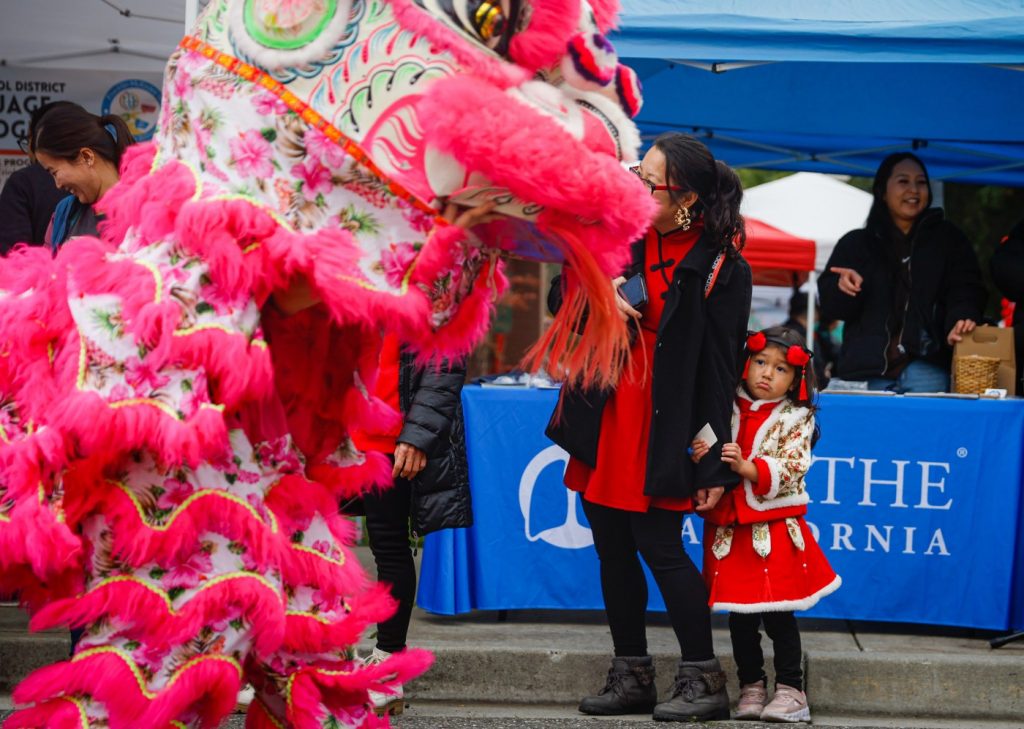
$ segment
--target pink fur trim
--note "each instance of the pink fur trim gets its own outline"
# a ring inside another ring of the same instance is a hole
[[[248,710],[245,719],[245,729],[284,729],[284,725],[277,720],[269,711],[265,704],[257,697]]]
[[[636,72],[630,67],[620,63],[616,69],[615,82],[616,95],[620,105],[630,118],[635,118],[642,109],[643,103],[642,84]]]
[[[259,656],[269,655],[280,647],[285,635],[284,603],[281,594],[267,585],[255,575],[237,575],[201,590],[172,612],[167,605],[167,594],[161,590],[132,581],[108,582],[90,590],[79,597],[55,601],[38,612],[29,623],[32,631],[51,629],[61,625],[76,627],[88,625],[106,617],[115,617],[131,628],[133,634],[145,637],[146,641],[156,646],[168,646],[185,643],[210,621],[240,612],[253,625],[254,649]]]
[[[345,600],[351,610],[342,620],[326,623],[312,615],[291,613],[287,617],[287,625],[284,635],[284,650],[294,652],[316,654],[328,652],[340,646],[355,645],[369,626],[386,620],[394,614],[397,604],[391,596],[388,586],[381,583],[374,583],[361,593],[349,597]]]
[[[343,560],[340,564],[330,559],[325,555],[297,545],[289,545],[279,564],[282,578],[288,585],[314,585],[328,599],[354,595],[364,591],[370,583],[368,578],[354,554],[347,550],[342,550]]]
[[[618,27],[620,4],[619,0],[588,0],[591,8],[594,14],[595,20],[600,31],[605,34]]]
[[[428,366],[437,364],[437,356],[431,356],[430,351],[441,350],[456,358],[466,357],[471,353],[474,343],[480,341],[489,328],[495,309],[496,302],[507,288],[508,282],[503,272],[504,262],[495,261],[493,269],[491,263],[485,264],[478,276],[469,295],[462,301],[453,318],[432,337],[430,349],[419,348],[415,344],[410,346],[418,355],[419,363]]]
[[[61,697],[46,702],[40,705],[16,711],[4,721],[3,729],[37,729],[42,726],[51,729],[90,729],[82,719],[78,706],[68,698]]]
[[[578,27],[581,19],[580,0],[544,0],[530,3],[531,12],[527,27],[514,35],[510,43],[509,54],[515,62],[531,71],[536,71],[554,66],[566,52],[567,43]]]
[[[8,496],[16,499],[25,497],[31,498],[39,483],[48,482],[51,469],[59,469],[67,463],[69,450],[62,434],[53,428],[44,426],[30,435],[0,447],[0,480],[8,486]]]
[[[451,53],[465,70],[501,88],[507,88],[523,82],[529,77],[527,71],[505,62],[489,51],[475,47],[456,32],[443,24],[409,0],[389,0],[396,19],[403,28],[427,39],[436,48]]]
[[[320,729],[325,707],[358,705],[367,701],[367,691],[388,692],[390,686],[400,683],[406,683],[427,670],[434,659],[428,651],[410,649],[393,655],[379,664],[359,667],[349,666],[347,670],[334,671],[312,667],[302,669],[293,675],[287,699],[288,707],[288,719],[296,729]]]
[[[334,321],[343,326],[360,326],[384,324],[387,330],[396,332],[403,340],[424,338],[430,320],[431,306],[422,291],[412,285],[403,296],[368,290],[346,279],[356,265],[356,251],[347,232],[325,230],[311,235],[297,235],[280,231],[265,242],[269,263],[289,276],[299,274],[306,275],[322,298]]]
[[[188,421],[179,421],[153,405],[142,403],[113,408],[96,393],[78,391],[53,404],[51,414],[51,425],[73,435],[80,451],[84,455],[107,453],[112,463],[120,455],[135,449],[151,450],[166,464],[185,464],[194,467],[205,461],[215,461],[224,457],[229,451],[227,432],[222,412],[212,407],[203,407]]]
[[[34,608],[54,595],[71,594],[81,582],[82,545],[80,539],[65,524],[58,521],[53,513],[36,499],[27,498],[17,503],[8,515],[10,521],[0,525],[0,569],[5,577],[1,583],[5,592],[12,593],[19,592],[23,602]]]
[[[252,293],[258,300],[266,296],[272,286],[285,284],[290,271],[278,271],[268,265],[267,253],[264,242],[278,233],[279,225],[270,215],[256,206],[244,200],[222,200],[210,202],[198,202],[186,204],[177,217],[176,233],[182,244],[193,254],[201,257],[207,265],[212,279],[229,295]],[[179,175],[192,175],[184,165],[166,165]],[[336,243],[350,249],[351,242],[342,238]],[[244,253],[252,246],[257,246],[251,254]]]
[[[151,243],[166,239],[173,233],[176,219],[182,207],[195,193],[195,177],[184,166],[173,163],[153,169],[157,151],[154,141],[130,146],[123,156],[119,182],[104,195],[98,207],[108,216],[100,226],[101,238],[105,241],[119,245],[126,240],[141,238],[143,243]]]
[[[357,559],[345,546],[353,543],[355,526],[337,513],[337,500],[325,486],[294,476],[283,478],[266,495],[266,505],[276,516],[280,525],[281,550],[278,555],[278,565],[285,583],[293,585],[315,585],[328,597],[355,595],[366,590],[369,582]],[[314,514],[323,519],[341,551],[341,560],[335,560],[325,555],[289,541],[294,532],[304,530]]]
[[[264,567],[269,566],[280,547],[278,543],[282,537],[273,533],[271,524],[257,518],[250,506],[242,504],[227,491],[204,490],[166,517],[167,528],[155,529],[144,522],[135,503],[126,491],[116,484],[101,481],[89,484],[81,480],[69,486],[69,493],[88,493],[90,497],[77,504],[68,503],[69,515],[76,523],[83,515],[100,510],[111,527],[114,553],[130,564],[138,566],[158,560],[164,565],[190,558],[204,532],[216,532],[245,545],[256,563]]]
[[[328,487],[337,499],[344,500],[361,495],[371,489],[389,486],[393,484],[391,463],[386,455],[375,451],[364,452],[364,462],[350,466],[340,467],[323,464],[310,466],[307,471],[311,477]]]
[[[467,168],[479,171],[497,185],[507,187],[517,196],[541,204],[546,208],[600,223],[606,240],[596,251],[623,248],[645,231],[654,212],[654,203],[637,179],[606,154],[596,154],[559,125],[532,108],[470,77],[455,77],[435,82],[428,97],[419,102],[426,139]],[[583,228],[585,224],[576,223],[574,227]]]
[[[176,672],[170,685],[151,699],[144,694],[133,671],[134,663],[126,655],[110,652],[82,652],[71,661],[60,663],[37,670],[22,682],[12,694],[17,704],[38,703],[60,695],[89,695],[106,706],[110,715],[112,727],[164,727],[192,707],[199,711],[203,725],[211,729],[233,709],[241,681],[238,668],[229,661],[215,658],[188,663]]]

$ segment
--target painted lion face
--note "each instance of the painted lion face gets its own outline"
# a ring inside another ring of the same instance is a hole
[[[208,46],[259,69],[283,86],[301,107],[304,120],[319,119],[366,155],[372,173],[428,208],[450,199],[468,206],[492,200],[506,217],[478,232],[482,244],[549,260],[562,260],[565,237],[592,238],[597,259],[613,268],[628,241],[644,228],[651,204],[618,162],[637,158],[640,137],[630,119],[642,102],[634,73],[620,63],[603,33],[613,26],[617,3],[606,0],[546,0],[223,0],[211,3],[195,35]]]

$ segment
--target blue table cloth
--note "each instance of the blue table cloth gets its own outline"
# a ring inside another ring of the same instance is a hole
[[[999,629],[1024,626],[1024,509],[1021,494],[1024,477],[1024,401],[1004,401],[841,395],[821,395],[818,421],[822,432],[806,482],[812,500],[807,518],[844,585],[806,614],[821,617],[921,623]],[[540,608],[603,609],[592,538],[577,497],[560,483],[568,456],[542,434],[558,397],[555,391],[470,386],[462,392],[476,526],[429,535],[424,548],[419,603],[425,610],[445,614],[484,610]],[[687,515],[681,537],[688,553],[700,564],[703,525],[698,516]],[[649,609],[664,610],[659,591],[650,581]]]

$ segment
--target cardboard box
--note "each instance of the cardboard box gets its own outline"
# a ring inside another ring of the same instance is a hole
[[[1016,368],[1013,329],[988,326],[979,326],[954,347],[954,360],[960,356],[975,355],[999,358],[1001,360],[998,371],[996,387],[1006,390],[1009,395],[1014,396],[1018,394],[1015,380]]]

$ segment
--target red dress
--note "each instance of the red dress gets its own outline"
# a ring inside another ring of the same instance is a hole
[[[631,349],[632,371],[624,374],[603,410],[597,456],[597,467],[593,469],[581,461],[571,457],[563,481],[570,489],[581,492],[584,499],[593,503],[632,512],[645,512],[652,508],[682,511],[691,509],[691,500],[687,498],[653,497],[644,494],[650,426],[653,411],[652,394],[653,364],[657,329],[664,306],[664,295],[668,289],[674,264],[664,268],[663,273],[649,273],[649,264],[645,273],[650,302],[643,308],[640,333]],[[678,231],[662,238],[661,255],[659,259],[658,234],[652,227],[646,236],[645,259],[648,263],[673,259],[676,264],[683,259],[700,237],[703,226],[695,225],[688,231]]]
[[[806,610],[839,587],[842,582],[832,569],[805,521],[806,505],[757,511],[748,506],[746,488],[742,484],[726,494],[715,508],[705,515],[704,551],[704,576],[712,609],[744,613]],[[738,397],[739,425],[736,438],[745,459],[749,459],[758,430],[779,405],[779,401],[752,401]],[[752,461],[758,470],[758,482],[752,485],[753,494],[762,495],[769,493],[771,474],[764,460],[755,457]]]

